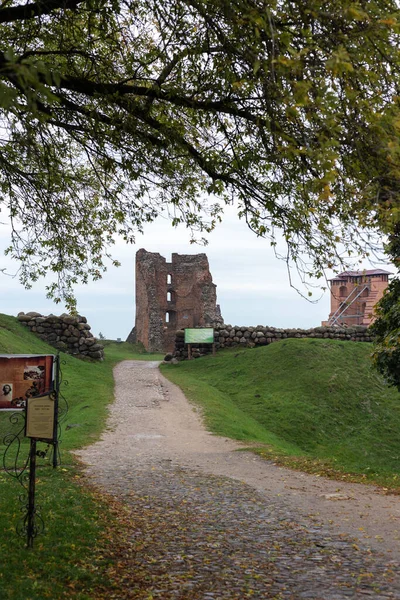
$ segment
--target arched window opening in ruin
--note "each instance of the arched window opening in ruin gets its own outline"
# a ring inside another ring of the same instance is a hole
[[[169,328],[173,329],[175,328],[176,330],[176,320],[177,322],[176,315],[176,311],[168,311],[166,314],[166,323],[168,327]]]
[[[347,287],[345,286],[341,286],[339,290],[339,293],[340,297],[347,297],[348,295]]]
[[[167,301],[170,302],[172,301],[172,296],[171,292],[167,292]]]
[[[172,276],[171,274],[167,274],[167,282],[168,286],[170,284],[172,284]]]

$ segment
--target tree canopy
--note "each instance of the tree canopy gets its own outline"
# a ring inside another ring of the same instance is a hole
[[[21,262],[21,280],[26,285],[50,271],[57,275],[49,293],[73,306],[72,287],[77,281],[100,277],[109,248],[116,233],[131,242],[144,223],[151,221],[164,209],[174,224],[182,222],[201,235],[216,226],[225,202],[237,202],[240,214],[257,235],[269,237],[273,246],[277,230],[282,232],[288,247],[287,259],[298,263],[304,253],[311,257],[309,272],[317,276],[340,260],[337,245],[347,252],[369,251],[368,231],[390,232],[399,220],[400,150],[400,126],[399,53],[400,13],[396,0],[154,0],[0,0],[0,200],[13,228],[9,253]]]
[[[400,280],[397,276],[390,281],[384,295],[375,308],[377,318],[370,328],[371,333],[375,336],[375,343],[372,355],[373,363],[375,367],[384,377],[389,385],[396,386],[400,392]],[[391,259],[395,266],[399,269],[400,261],[400,223],[395,225],[386,245],[386,252]]]
[[[383,375],[389,384],[395,386],[400,390],[400,280],[396,278],[390,282],[386,292],[380,301],[377,308],[377,319],[372,325],[371,330],[376,338],[376,342],[372,356],[373,362],[378,371]]]

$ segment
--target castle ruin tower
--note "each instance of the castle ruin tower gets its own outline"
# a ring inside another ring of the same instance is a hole
[[[322,323],[323,325],[334,326],[347,326],[351,327],[359,325],[365,326],[369,326],[375,319],[374,309],[377,302],[381,299],[388,284],[389,277],[391,273],[381,269],[371,269],[373,270],[355,271],[347,271],[339,274],[330,280],[331,302],[331,309],[328,321]]]
[[[136,314],[135,327],[127,340],[142,342],[147,351],[154,352],[172,351],[174,347],[176,329],[212,326],[223,323],[219,306],[216,302],[216,285],[213,283],[206,254],[186,255],[173,254],[170,263],[158,253],[148,252],[141,248],[136,254]]]

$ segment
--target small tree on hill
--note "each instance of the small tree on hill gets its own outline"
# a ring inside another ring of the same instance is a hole
[[[377,369],[385,378],[388,383],[395,386],[400,390],[400,281],[398,274],[389,284],[385,294],[378,304],[376,308],[377,319],[371,327],[371,332],[376,336],[374,349],[372,357],[374,364]],[[395,226],[395,233],[390,236],[390,240],[386,249],[394,264],[398,270],[400,263],[400,226]]]

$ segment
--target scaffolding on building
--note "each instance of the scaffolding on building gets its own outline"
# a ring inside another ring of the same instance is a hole
[[[350,293],[341,303],[339,307],[331,317],[329,318],[328,323],[329,326],[339,326],[342,324],[339,320],[342,315],[346,315],[346,318],[352,318],[361,317],[365,314],[361,311],[359,314],[351,315],[348,314],[348,310],[357,300],[361,296],[365,290],[370,291],[370,284],[361,284],[352,289]]]

